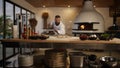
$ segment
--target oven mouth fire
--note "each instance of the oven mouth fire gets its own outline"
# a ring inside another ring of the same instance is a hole
[[[78,29],[81,30],[93,30],[93,23],[81,23],[83,24],[79,24]]]
[[[89,30],[88,31],[92,30],[93,31],[97,31],[99,29],[96,28],[95,30],[94,25],[99,24],[99,22],[78,22],[80,23],[75,23],[73,24],[77,26],[77,28],[72,30],[83,30],[81,31],[85,30]]]

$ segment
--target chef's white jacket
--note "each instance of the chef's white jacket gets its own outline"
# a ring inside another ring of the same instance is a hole
[[[52,26],[53,29],[58,30],[56,31],[60,34],[65,34],[65,28],[64,24],[60,21],[60,24],[58,26],[55,24],[55,20],[54,22],[52,22],[51,21],[50,26]]]

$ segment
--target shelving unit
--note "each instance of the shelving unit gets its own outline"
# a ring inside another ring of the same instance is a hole
[[[78,39],[79,40],[73,40],[75,39],[71,40],[73,39],[69,40],[37,40],[23,39],[2,39],[4,40],[0,40],[2,42],[3,46],[3,67],[5,68],[6,66],[5,61],[6,63],[6,48],[26,48],[24,47],[29,48],[61,48],[68,49],[66,48],[79,49],[97,49],[110,50],[114,51],[115,50],[120,50],[120,44],[119,42],[111,41],[104,41],[98,40],[100,41],[94,40],[87,40],[83,41]]]

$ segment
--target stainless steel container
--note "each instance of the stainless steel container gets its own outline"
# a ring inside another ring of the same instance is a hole
[[[118,64],[117,59],[115,57],[109,56],[103,56],[105,57],[101,57],[100,60],[103,66],[103,67],[108,68],[116,67]]]
[[[84,65],[84,60],[86,55],[80,52],[71,52],[70,55],[70,65],[71,67],[75,67],[80,68],[78,67],[82,68]]]

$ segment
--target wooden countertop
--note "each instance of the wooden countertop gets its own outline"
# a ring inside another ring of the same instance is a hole
[[[100,40],[80,40],[79,37],[71,37],[61,38],[55,37],[51,37],[45,40],[41,40],[39,39],[37,40],[25,39],[2,39],[0,40],[4,47],[4,45],[7,47],[18,47],[16,48],[20,47],[23,48],[21,47],[26,48],[24,47],[30,48],[28,47],[37,48],[68,48],[83,49],[97,49],[112,50],[120,50],[120,39],[108,40],[110,41],[106,40],[108,41]]]
[[[102,40],[80,40],[79,37],[74,37],[64,38],[60,38],[52,37],[46,40],[42,40],[38,39],[37,40],[25,39],[1,39],[0,41],[3,42],[20,42],[33,43],[74,43],[87,44],[120,44],[120,41],[110,40],[111,41],[106,40],[108,41]]]

